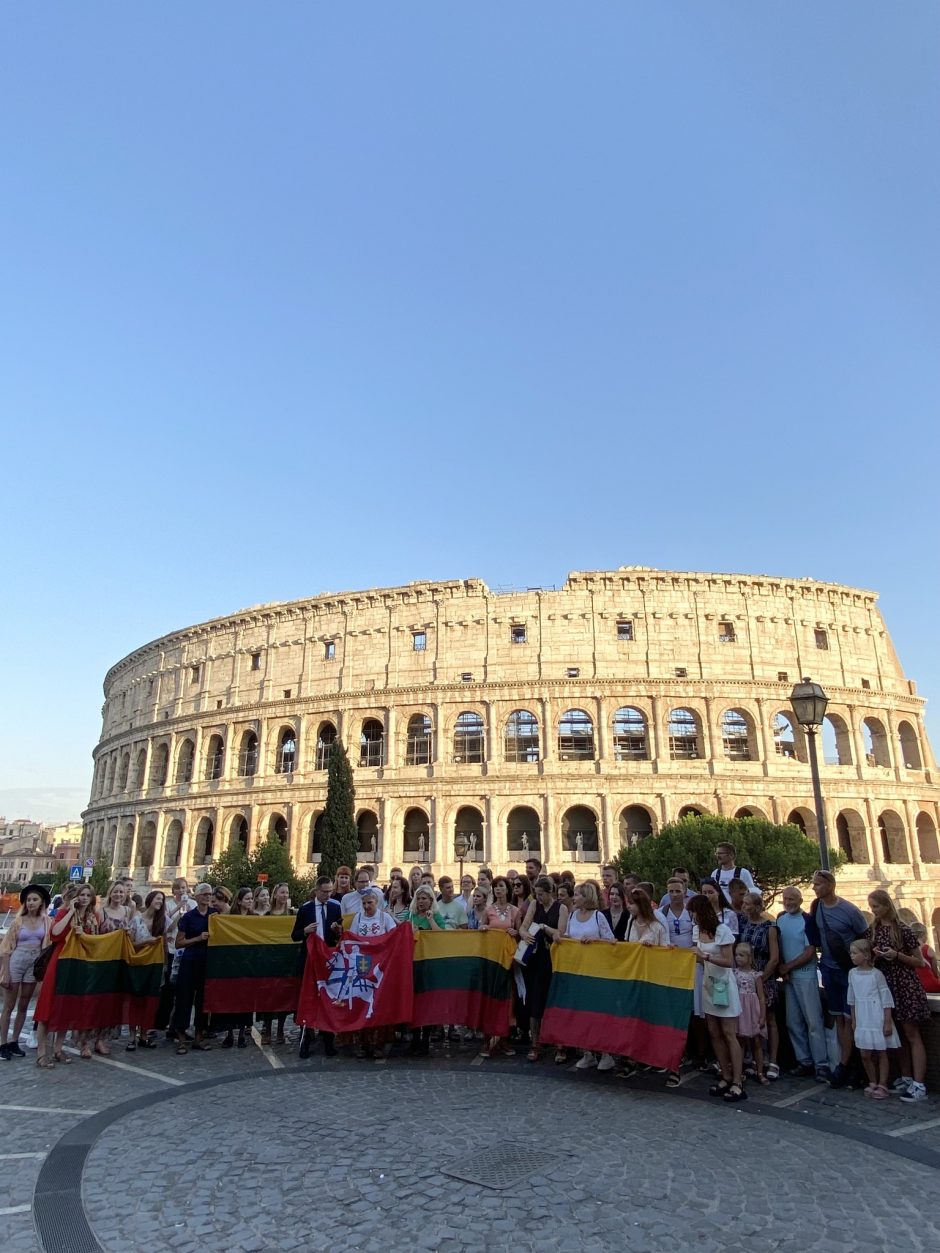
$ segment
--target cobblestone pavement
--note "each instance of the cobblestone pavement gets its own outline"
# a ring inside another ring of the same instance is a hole
[[[427,1061],[298,1060],[291,1048],[177,1055],[170,1047],[139,1053],[39,1071],[29,1059],[0,1064],[0,1106],[7,1128],[0,1197],[4,1251],[120,1252],[152,1246],[156,1233],[176,1251],[417,1248],[443,1250],[656,1248],[687,1243],[698,1252],[800,1247],[825,1253],[940,1249],[940,1099],[909,1107],[786,1079],[755,1092],[745,1106],[725,1107],[703,1095],[707,1080],[688,1073],[677,1092],[664,1091],[660,1075],[629,1081],[516,1059],[478,1063],[470,1046],[443,1046]],[[80,1184],[68,1182],[67,1154],[80,1142],[90,1146]],[[51,1219],[61,1222],[65,1237],[50,1238]]]

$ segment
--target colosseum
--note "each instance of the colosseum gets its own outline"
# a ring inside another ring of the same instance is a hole
[[[815,838],[816,828],[806,742],[788,704],[791,687],[805,673],[823,685],[830,699],[822,740],[821,774],[830,839],[850,857],[841,888],[860,903],[873,885],[888,885],[912,917],[938,925],[940,788],[923,721],[924,703],[901,668],[872,592],[811,580],[626,568],[570,575],[562,587],[493,592],[479,580],[427,582],[265,605],[174,632],[134,651],[108,671],[90,804],[84,815],[84,854],[108,857],[143,881],[164,882],[181,871],[195,877],[233,840],[250,847],[274,831],[302,871],[317,864],[329,749],[337,736],[346,744],[354,767],[360,850],[386,873],[395,862],[428,861],[439,871],[456,871],[455,838],[465,836],[469,860],[504,868],[536,850],[553,869],[602,859],[680,815],[702,812],[795,821]]]

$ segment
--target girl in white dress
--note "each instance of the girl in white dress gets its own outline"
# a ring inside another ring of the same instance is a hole
[[[689,901],[688,910],[694,922],[692,936],[697,963],[703,970],[701,1001],[713,1046],[721,1072],[719,1081],[709,1089],[710,1095],[719,1096],[729,1103],[748,1099],[743,1087],[742,1054],[737,1037],[737,1020],[741,1010],[739,993],[733,974],[733,934],[725,924],[721,924],[707,895],[698,894]]]
[[[900,1040],[893,1021],[894,999],[883,974],[872,965],[872,943],[867,939],[858,939],[849,946],[854,968],[849,972],[848,1003],[852,1011],[852,1021],[855,1043],[859,1050],[869,1083],[864,1092],[866,1096],[878,1100],[887,1099],[888,1064],[887,1049],[900,1048]]]

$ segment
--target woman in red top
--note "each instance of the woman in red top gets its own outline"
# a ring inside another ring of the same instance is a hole
[[[53,1036],[51,1043],[54,1057],[46,1057],[47,1027],[55,995],[56,969],[59,956],[67,938],[76,925],[76,908],[93,909],[97,897],[87,884],[80,887],[71,884],[63,889],[63,904],[55,913],[50,930],[50,940],[55,946],[41,985],[33,1015],[37,1039],[37,1066],[44,1069],[52,1068],[55,1060],[66,1062],[62,1049],[64,1041]]]
[[[505,877],[500,875],[492,881],[493,901],[486,909],[484,920],[477,929],[484,931],[491,929],[505,931],[512,939],[517,939],[519,934],[520,910],[510,899],[511,885]],[[481,1058],[488,1058],[500,1052],[507,1056],[515,1056],[515,1050],[510,1047],[507,1039],[502,1039],[498,1036],[491,1036],[480,1053]]]
[[[936,953],[929,943],[927,927],[921,923],[911,923],[911,929],[920,947],[920,951],[925,963],[915,971],[926,993],[940,994],[940,970]]]

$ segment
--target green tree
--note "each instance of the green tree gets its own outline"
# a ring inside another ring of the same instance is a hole
[[[92,889],[99,898],[108,891],[112,881],[112,864],[109,859],[96,859],[89,882]]]
[[[820,863],[818,842],[807,838],[798,826],[790,824],[779,825],[760,818],[735,819],[702,814],[664,825],[659,835],[642,840],[635,846],[621,849],[614,860],[621,874],[632,873],[654,884],[658,892],[664,891],[666,881],[675,866],[686,866],[690,872],[692,885],[712,872],[716,864],[714,851],[716,844],[726,842],[736,846],[736,865],[749,868],[764,894],[765,902],[770,905],[784,886],[808,883]],[[830,862],[834,870],[844,863],[844,856],[836,850],[830,850]]]
[[[214,887],[224,886],[234,894],[240,887],[247,886],[254,887],[256,882],[252,875],[252,868],[247,853],[240,842],[236,841],[215,858],[211,870],[207,873],[206,880]]]
[[[333,876],[340,865],[355,867],[359,851],[359,841],[354,809],[355,797],[352,772],[346,751],[341,741],[337,739],[333,744],[329,757],[327,798],[322,821],[322,851],[319,872]]]
[[[251,853],[248,859],[251,877],[249,883],[256,884],[260,874],[267,874],[266,884],[271,892],[278,883],[285,882],[289,884],[292,903],[297,906],[308,898],[310,887],[309,876],[298,876],[289,855],[288,849],[275,834],[269,833],[265,840]]]

